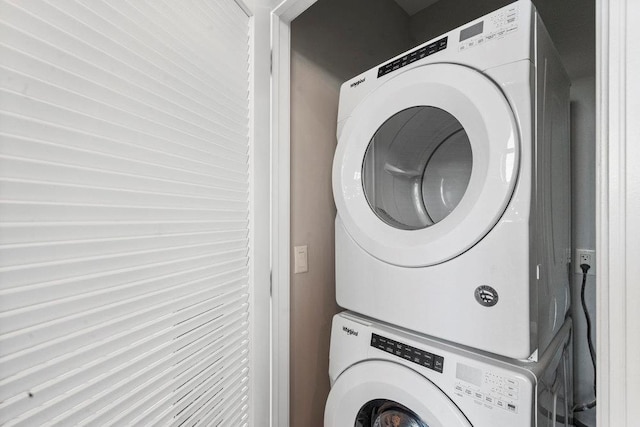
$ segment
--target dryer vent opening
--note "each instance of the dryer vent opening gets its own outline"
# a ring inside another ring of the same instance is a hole
[[[369,143],[362,166],[362,182],[366,198],[371,208],[381,220],[393,227],[406,230],[423,229],[437,223],[449,215],[456,207],[464,195],[469,184],[473,164],[471,144],[464,128],[454,116],[439,108],[427,106],[417,106],[399,112],[388,119],[376,132]]]

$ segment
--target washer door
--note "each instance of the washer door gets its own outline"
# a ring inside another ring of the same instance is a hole
[[[386,82],[360,103],[346,123],[338,143],[333,168],[333,190],[338,212],[348,232],[362,248],[379,259],[399,266],[418,267],[442,263],[466,251],[486,235],[504,212],[514,189],[519,163],[519,140],[513,112],[499,87],[481,73],[464,66],[449,64],[432,64],[411,69]]]
[[[470,423],[454,403],[438,388],[427,379],[411,369],[392,362],[380,361],[368,361],[352,366],[340,375],[330,391],[326,406],[324,423],[325,427],[376,427],[380,426],[413,427],[471,427]]]

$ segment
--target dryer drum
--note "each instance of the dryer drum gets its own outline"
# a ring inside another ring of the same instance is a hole
[[[461,200],[468,186],[472,168],[472,153],[469,139],[463,127],[453,115],[439,108],[427,106],[420,106],[407,109],[392,116],[379,128],[369,143],[362,166],[362,183],[368,204],[380,219],[393,227],[406,230],[415,230],[432,226],[448,216]]]

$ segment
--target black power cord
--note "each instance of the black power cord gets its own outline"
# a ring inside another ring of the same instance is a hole
[[[580,264],[583,273],[583,277],[581,289],[581,301],[582,307],[584,312],[587,325],[587,338],[589,350],[594,372],[594,384],[593,382],[594,396],[596,392],[596,367],[595,352],[592,340],[591,325],[591,321],[587,306],[585,300],[585,292],[587,276],[588,271],[591,267],[587,264]]]
[[[585,293],[587,277],[587,273],[590,268],[589,264],[581,264],[580,267],[583,273],[581,289],[581,302],[587,325],[587,340],[594,372],[594,382],[593,386],[594,390],[594,397],[596,390],[596,366],[594,346],[592,340],[591,325],[591,321],[585,299]],[[577,427],[590,427],[575,417],[569,417],[568,419],[561,415],[556,415],[555,418],[556,423],[566,424]],[[572,413],[585,411],[596,406],[596,398],[593,401],[576,405],[572,409]],[[553,419],[552,415],[545,407],[540,407],[541,414],[548,419]]]
[[[580,267],[583,273],[581,289],[581,302],[587,326],[587,340],[594,373],[594,380],[593,384],[594,396],[594,400],[590,402],[578,405],[573,408],[573,412],[583,412],[596,406],[596,401],[595,397],[596,393],[596,367],[595,352],[593,342],[592,343],[591,321],[585,299],[585,291],[588,271],[591,267],[587,264],[581,264]],[[578,425],[584,425],[576,419],[573,420]]]

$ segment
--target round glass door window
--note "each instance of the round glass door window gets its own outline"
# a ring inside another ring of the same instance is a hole
[[[460,202],[468,186],[473,164],[471,144],[463,127],[454,116],[439,108],[427,106],[417,106],[399,112],[388,119],[375,133],[366,150],[362,167],[362,181],[367,202],[379,218],[390,226],[406,230],[418,230],[434,225],[448,216]]]
[[[383,399],[377,399],[369,402],[362,407],[357,415],[354,427],[429,427],[414,412],[394,401]]]

